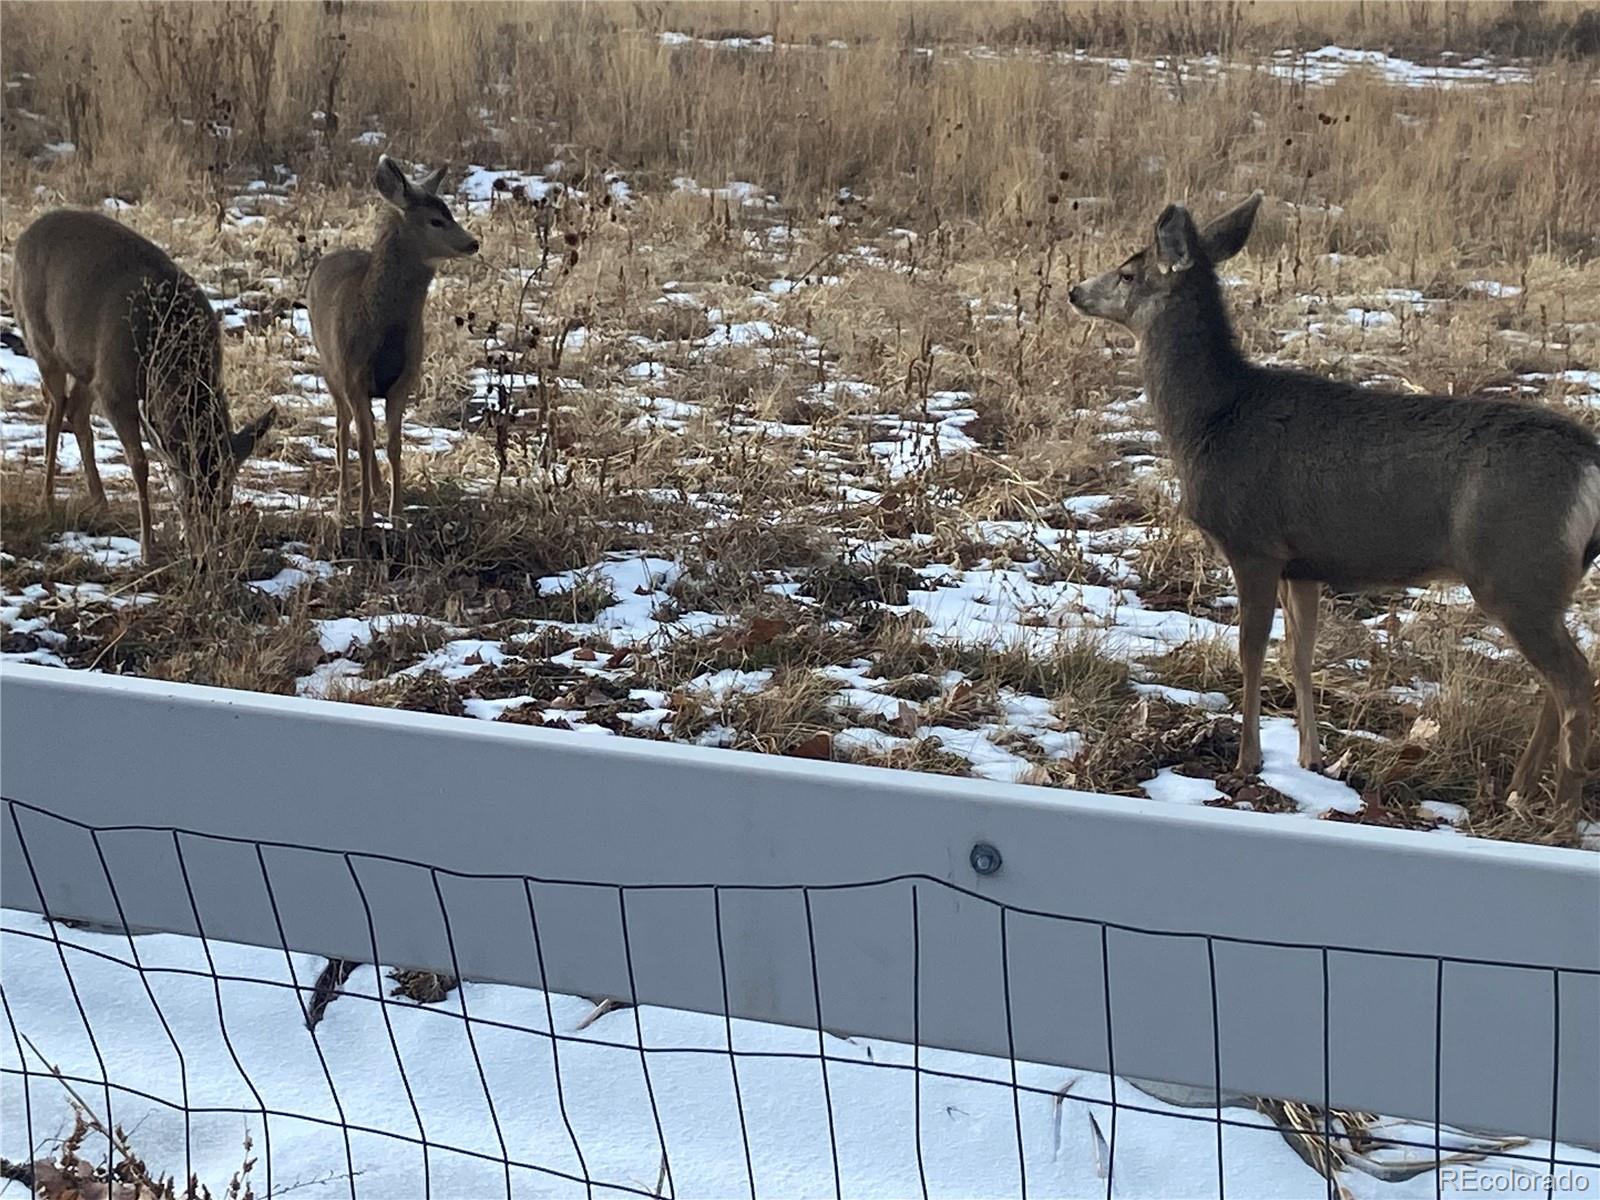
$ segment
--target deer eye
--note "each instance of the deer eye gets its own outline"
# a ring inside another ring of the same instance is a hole
[[[445,225],[445,220],[435,217],[430,219],[430,225],[435,228],[443,228]]]
[[[1132,284],[1136,279],[1136,273],[1130,268],[1124,268],[1119,271],[1119,278],[1122,282]]]

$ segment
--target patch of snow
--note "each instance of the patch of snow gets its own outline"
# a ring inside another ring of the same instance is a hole
[[[1450,802],[1427,800],[1417,805],[1422,812],[1452,826],[1457,826],[1466,821],[1468,814],[1465,807]]]
[[[669,621],[657,620],[655,613],[673,607],[667,591],[682,573],[682,567],[674,561],[646,556],[610,559],[592,567],[544,577],[536,581],[539,595],[556,595],[568,592],[587,581],[607,586],[614,600],[590,624],[570,624],[565,627],[579,635],[594,632],[627,643],[684,632],[704,632],[725,623],[725,618],[708,613],[690,613]]]
[[[313,621],[313,627],[317,633],[322,650],[327,654],[342,655],[349,653],[352,648],[369,646],[375,636],[381,636],[392,629],[409,625],[433,624],[428,618],[407,614],[383,614],[371,617],[344,617]]]
[[[37,388],[42,386],[41,376],[36,363],[32,358],[14,351],[8,346],[0,345],[0,380],[13,386]]]
[[[506,657],[501,641],[472,638],[463,638],[450,641],[399,672],[400,676],[414,677],[434,673],[453,681],[469,677],[485,666],[499,666],[505,663]]]
[[[662,731],[671,714],[671,710],[664,707],[653,707],[637,712],[619,714],[619,719],[636,730],[643,731]]]
[[[331,577],[336,571],[331,563],[311,559],[301,554],[290,554],[284,556],[288,564],[270,579],[251,581],[247,585],[258,592],[277,597],[284,597],[314,581]]]
[[[1208,691],[1204,692],[1152,683],[1135,682],[1131,685],[1138,694],[1160,698],[1181,706],[1196,707],[1206,711],[1219,712],[1226,710],[1231,702],[1224,693]]]
[[[297,679],[295,686],[296,694],[303,697],[323,699],[336,697],[340,694],[368,689],[375,685],[377,681],[362,678],[362,666],[348,659],[338,658],[316,665],[310,673]]]
[[[1151,799],[1172,803],[1198,805],[1211,800],[1223,798],[1212,780],[1194,778],[1178,774],[1171,768],[1164,768],[1153,778],[1139,785]]]
[[[1261,721],[1261,742],[1264,764],[1260,774],[1262,782],[1296,801],[1302,812],[1313,814],[1333,810],[1349,814],[1359,813],[1363,806],[1360,794],[1344,782],[1301,768],[1298,764],[1298,737],[1293,719],[1280,717],[1264,717]]]
[[[747,181],[730,181],[722,186],[709,189],[701,187],[692,177],[680,176],[671,180],[676,191],[699,195],[752,207],[772,207],[778,199],[764,187]]]
[[[54,549],[73,554],[109,568],[116,569],[136,564],[141,561],[140,545],[136,539],[112,536],[91,536],[73,530],[60,535],[53,544]]]
[[[689,681],[685,686],[685,690],[706,695],[714,702],[720,704],[738,694],[752,694],[760,691],[768,685],[774,676],[771,670],[749,671],[734,669],[725,669],[712,673],[701,675]]]
[[[995,744],[989,735],[998,728],[961,729],[943,725],[921,726],[915,735],[920,739],[936,738],[943,749],[970,761],[973,776],[1004,782],[1017,782],[1034,769],[1034,765],[1027,760]]]
[[[1032,739],[1046,757],[1054,760],[1073,761],[1081,756],[1085,747],[1085,738],[1079,731],[1069,731],[1046,730],[1032,733]]]
[[[1389,85],[1405,88],[1444,88],[1463,85],[1484,85],[1503,82],[1525,82],[1533,76],[1531,70],[1524,66],[1494,63],[1486,59],[1468,60],[1459,65],[1424,66],[1410,60],[1375,50],[1361,50],[1330,45],[1308,52],[1278,50],[1264,66],[1269,73],[1318,85],[1327,85],[1353,72],[1372,72]]]
[[[880,755],[909,746],[910,739],[889,734],[883,731],[867,727],[851,727],[838,732],[833,739],[836,750],[857,752],[873,755]]]
[[[900,711],[901,699],[864,687],[855,686],[844,688],[829,698],[830,706],[851,709],[868,716],[895,718]]]
[[[537,702],[537,698],[527,695],[498,699],[467,698],[463,700],[464,715],[477,719],[492,721],[497,720],[502,714]]]
[[[1112,504],[1115,498],[1108,494],[1094,494],[1066,498],[1061,503],[1063,508],[1080,522],[1089,523],[1099,523],[1102,510]]]

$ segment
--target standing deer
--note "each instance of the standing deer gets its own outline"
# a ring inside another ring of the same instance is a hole
[[[1310,675],[1321,582],[1340,590],[1452,580],[1466,584],[1479,605],[1498,621],[1545,683],[1545,699],[1531,740],[1513,772],[1512,793],[1530,798],[1559,735],[1555,799],[1566,820],[1577,819],[1591,727],[1591,671],[1563,618],[1582,576],[1600,553],[1600,441],[1576,422],[1546,408],[1490,398],[1397,394],[1247,362],[1236,344],[1214,267],[1238,254],[1249,236],[1263,194],[1259,192],[1200,231],[1182,205],[1168,205],[1156,222],[1153,243],[1111,271],[1072,287],[1068,298],[1081,312],[1121,323],[1137,336],[1144,384],[1181,485],[1183,511],[1230,561],[1239,594],[1243,724],[1237,769],[1249,773],[1260,769],[1259,712],[1263,660],[1280,588],[1285,609],[1302,767],[1321,765]]]
[[[423,305],[439,262],[476,253],[480,243],[458,224],[437,193],[445,173],[443,166],[415,185],[386,154],[379,159],[373,184],[393,210],[385,217],[372,250],[342,249],[321,257],[310,275],[307,296],[314,340],[337,411],[336,443],[339,466],[339,513],[345,514],[349,425],[354,419],[360,463],[361,526],[369,524],[377,474],[371,399],[383,398],[388,435],[387,452],[391,477],[389,517],[397,522],[402,505],[402,425],[405,408],[419,376],[423,349]]]
[[[106,215],[62,208],[42,215],[19,235],[14,252],[13,301],[29,350],[39,366],[47,413],[45,487],[46,505],[53,507],[58,438],[67,423],[76,437],[91,501],[102,505],[106,498],[95,462],[91,414],[96,402],[119,436],[137,488],[142,553],[150,555],[153,540],[145,440],[169,469],[178,491],[178,512],[185,536],[192,544],[202,521],[215,519],[230,504],[236,471],[275,420],[276,408],[234,432],[221,377],[221,342],[218,318],[198,285],[152,242]]]

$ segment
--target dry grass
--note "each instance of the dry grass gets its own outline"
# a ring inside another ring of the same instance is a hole
[[[1255,185],[1274,198],[1229,292],[1251,351],[1342,376],[1443,392],[1507,386],[1521,373],[1600,368],[1600,171],[1600,114],[1591,17],[1578,5],[820,4],[737,5],[11,5],[0,59],[7,80],[0,245],[47,203],[134,200],[120,218],[162,243],[207,286],[251,311],[225,350],[236,420],[280,403],[280,432],[218,567],[199,573],[177,559],[132,575],[57,549],[60,532],[126,533],[133,510],[113,480],[110,511],[43,513],[37,458],[12,454],[4,475],[4,589],[86,583],[150,595],[149,603],[112,609],[71,592],[28,602],[66,642],[8,633],[7,652],[51,648],[75,665],[290,692],[323,660],[314,620],[410,613],[355,654],[346,699],[461,713],[469,702],[529,697],[501,718],[661,736],[624,718],[664,706],[676,737],[965,773],[971,763],[915,730],[991,724],[1013,694],[1045,697],[1087,750],[1067,763],[1007,735],[1038,781],[1129,793],[1161,766],[1225,775],[1232,723],[1138,696],[1132,678],[1233,694],[1238,664],[1219,637],[1131,662],[1089,632],[1046,653],[955,645],[932,636],[907,597],[959,574],[1026,566],[1035,582],[1131,586],[1146,607],[1230,622],[1227,569],[1174,511],[1169,470],[1149,438],[1127,340],[1066,310],[1065,287],[1135,246],[1162,202],[1188,196],[1202,212]],[[408,528],[363,541],[320,514],[333,489],[322,410],[293,380],[314,370],[291,309],[319,252],[370,236],[375,203],[364,182],[377,148],[351,139],[377,127],[397,154],[535,169],[558,158],[576,194],[540,208],[509,195],[469,218],[486,258],[441,274],[428,310],[428,360],[413,416],[456,438],[448,454],[411,454]],[[1328,606],[1317,676],[1328,756],[1381,810],[1413,823],[1424,799],[1465,804],[1474,833],[1546,838],[1549,814],[1505,808],[1503,786],[1535,710],[1521,661],[1484,656],[1477,619],[1423,597],[1341,597]],[[1387,48],[1433,62],[1445,51],[1539,54],[1531,79],[1483,88],[1398,88],[1356,73],[1322,89],[1249,66],[1276,49],[1331,43]],[[623,596],[598,579],[558,593],[535,582],[627,552],[678,563],[655,618],[709,615],[721,624],[620,650],[588,624]],[[945,392],[966,392],[974,448],[891,477],[871,444],[884,418],[928,423]],[[461,678],[403,670],[462,636],[514,643],[517,655]],[[867,716],[834,702],[840,681],[820,672],[851,663],[915,714]],[[723,670],[774,671],[770,687],[709,705],[684,690],[695,677]],[[672,189],[674,176],[756,181],[780,199],[763,207]],[[761,320],[813,339],[809,344],[709,346],[713,328]],[[251,590],[299,555],[331,565],[329,577],[278,599]],[[775,51],[662,45],[664,30],[712,39],[773,34]],[[904,739],[880,755],[835,747],[847,727]],[[1155,70],[1064,60],[1079,48],[1093,56],[1170,56]],[[500,416],[473,400],[475,371],[508,386]],[[1362,328],[1332,316],[1356,306],[1397,311],[1398,323]],[[635,193],[630,206],[601,200],[603,171],[619,170]],[[1104,493],[1097,525],[1062,509],[1062,498]],[[241,188],[295,173],[277,204]],[[1381,292],[1413,287],[1435,301],[1419,314]],[[36,394],[5,388],[6,411],[30,415]],[[1487,277],[1522,289],[1497,299],[1466,286]],[[1268,711],[1293,707],[1274,666]],[[1580,611],[1600,613],[1600,585],[1590,578]],[[628,372],[652,361],[665,369],[645,384]]]
[[[1581,4],[995,4],[323,5],[229,1],[212,4],[18,4],[8,11],[4,60],[13,164],[61,136],[79,145],[72,169],[45,180],[74,198],[194,196],[197,175],[214,205],[223,204],[229,172],[284,164],[308,180],[345,179],[375,154],[351,139],[376,122],[392,144],[420,157],[500,157],[531,164],[562,158],[575,177],[610,165],[660,180],[676,175],[759,180],[805,214],[827,206],[840,186],[870,193],[874,214],[923,229],[969,218],[1044,225],[1044,195],[1116,197],[1118,214],[1140,213],[1170,196],[1244,190],[1256,183],[1315,208],[1332,203],[1357,212],[1333,228],[1317,217],[1278,236],[1301,252],[1334,238],[1340,245],[1463,250],[1481,260],[1520,261],[1542,245],[1575,249],[1600,198],[1600,179],[1556,164],[1594,161],[1600,142],[1594,90],[1579,86],[1600,51],[1598,24]],[[1527,104],[1487,104],[1472,92],[1420,91],[1407,96],[1407,112],[1430,123],[1427,139],[1398,137],[1388,91],[1355,85],[1310,95],[1256,71],[1232,71],[1218,88],[1159,70],[1117,87],[1109,67],[1062,73],[1047,55],[1076,49],[1188,59],[1209,52],[1238,63],[1281,46],[1309,48],[1350,37],[1371,46],[1558,54],[1528,89],[1541,118],[1525,120]],[[769,33],[791,47],[757,54],[661,45],[660,32]],[[828,31],[848,52],[813,45]],[[995,57],[970,57],[974,44],[995,47]],[[1136,151],[1120,136],[1137,128]]]

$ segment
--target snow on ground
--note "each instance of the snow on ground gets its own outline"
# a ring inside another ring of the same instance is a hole
[[[1101,652],[1127,656],[1158,654],[1190,642],[1215,639],[1236,645],[1238,631],[1232,626],[1182,612],[1149,610],[1133,590],[1064,581],[1035,583],[1027,567],[954,570],[940,565],[920,570],[932,586],[927,590],[912,590],[902,611],[916,610],[928,617],[930,638],[997,648],[1020,646],[1044,655],[1061,646],[1092,639]],[[1274,639],[1283,637],[1281,613],[1272,626]]]
[[[1411,89],[1443,88],[1525,82],[1532,78],[1532,68],[1524,63],[1496,60],[1481,56],[1465,59],[1449,51],[1440,56],[1440,63],[1424,64],[1385,52],[1328,45],[1311,51],[1279,50],[1263,63],[1224,60],[1213,53],[1176,60],[1163,57],[1135,58],[1094,54],[1084,50],[1039,53],[1028,48],[956,47],[917,47],[914,52],[927,58],[964,57],[995,59],[1042,59],[1064,65],[1094,66],[1111,71],[1114,78],[1139,70],[1178,74],[1187,80],[1228,71],[1262,70],[1312,86],[1328,86],[1353,73],[1370,72],[1392,87]],[[699,47],[719,50],[769,52],[779,47],[789,52],[850,49],[848,43],[834,40],[822,48],[808,43],[777,43],[773,35],[703,38],[676,31],[660,32],[659,43],[670,48]]]
[[[277,597],[283,597],[317,580],[331,577],[335,570],[331,564],[311,559],[302,554],[289,553],[284,556],[287,565],[270,578],[251,582],[250,587],[264,594]]]
[[[37,366],[33,359],[5,345],[0,345],[0,379],[19,387],[40,387],[41,377]]]
[[[486,213],[496,200],[514,196],[535,202],[550,202],[560,199],[564,193],[580,200],[587,193],[560,180],[566,165],[556,160],[537,172],[512,169],[495,169],[475,164],[468,166],[455,186],[455,195],[461,207],[470,213]],[[631,189],[616,172],[606,172],[600,182],[613,200],[625,204],[631,197]]]
[[[1105,518],[1120,496],[1102,492],[1059,500],[1068,529],[1037,521],[974,521],[971,534],[1007,555],[962,566],[940,562],[915,568],[919,581],[891,611],[923,617],[929,642],[1046,654],[1081,644],[1130,663],[1145,696],[1225,714],[1231,697],[1168,687],[1141,661],[1201,642],[1232,650],[1237,634],[1226,610],[1202,616],[1143,596],[1137,556],[1159,530]],[[820,435],[815,425],[716,412],[698,401],[662,394],[680,374],[745,354],[777,365],[810,356],[818,339],[774,317],[723,310],[676,280],[662,284],[661,303],[698,308],[706,318],[699,335],[664,341],[629,339],[644,359],[610,366],[615,402],[637,429],[693,437],[711,421],[734,437],[750,434],[796,442],[804,471],[831,484],[846,503],[873,503],[891,487],[982,449],[966,429],[979,416],[973,394],[934,390],[908,411],[901,397],[864,380],[835,376],[812,385],[805,400],[855,434],[853,447]],[[1082,735],[1048,713],[1051,697],[1027,697],[1047,711],[953,727],[876,690],[883,680],[850,680],[835,702],[879,724],[848,727],[835,742],[840,751],[882,754],[930,741],[990,779],[1028,780],[1051,760],[1070,760],[1084,750]],[[715,631],[729,622],[723,614],[680,611],[669,593],[686,568],[679,558],[643,552],[536,580],[537,595],[553,598],[586,586],[610,597],[587,622],[553,622],[569,635],[621,651]],[[247,462],[238,495],[263,509],[312,505],[301,485],[305,460],[322,463],[333,455],[330,400],[313,362],[304,310],[287,308],[272,334],[291,354],[287,391],[273,402],[311,417],[312,432],[280,439],[297,454]],[[1375,336],[1447,302],[1408,288],[1377,288],[1358,293],[1298,297],[1307,322],[1293,337]],[[325,660],[297,681],[302,695],[340,694],[381,684],[356,659],[391,619],[332,616],[317,625]],[[1297,801],[1305,813],[1357,811],[1358,801],[1346,785],[1298,771],[1289,724],[1268,722],[1265,733],[1271,785]],[[459,680],[526,657],[528,638],[474,639],[464,630],[391,676],[396,681],[430,672]],[[1131,394],[1106,402],[1100,435],[1137,475],[1156,472],[1161,453],[1144,396]],[[5,453],[35,463],[43,454],[43,417],[28,359],[4,347],[0,369],[21,383],[5,413]],[[538,172],[472,167],[457,186],[460,197],[486,205],[511,188],[554,196],[555,163]],[[61,664],[60,646],[48,640],[49,614],[23,599],[5,627],[32,639],[6,657]],[[329,577],[335,569],[286,544],[283,569],[251,586],[280,599]],[[67,533],[56,546],[114,568],[132,565],[132,542]],[[403,429],[411,449],[449,457],[468,443],[471,432],[410,422]],[[1600,386],[1592,371],[1523,375],[1527,389],[1551,388],[1580,403]],[[531,374],[477,368],[471,376],[473,404],[487,405],[499,386],[520,394],[535,382]],[[632,732],[673,736],[670,706],[663,699],[619,716]],[[121,447],[99,422],[95,454],[109,483],[125,487]],[[1164,771],[1147,789],[1166,798],[1200,801],[1207,786]],[[500,697],[467,701],[467,715],[492,720],[531,702],[531,696]],[[859,561],[890,560],[917,547],[917,535],[858,548]],[[774,197],[752,184],[731,183],[718,194],[740,204],[769,205]],[[621,677],[568,651],[551,661],[584,674]],[[59,460],[69,488],[79,467],[74,439],[61,439]],[[722,707],[730,696],[677,680],[691,700]],[[1096,582],[1059,578],[1063,558],[1092,566]],[[1514,295],[1512,286],[1475,279],[1463,291],[1493,297]],[[609,732],[576,707],[562,717],[574,730]],[[807,600],[781,572],[771,591]],[[717,499],[690,497],[712,516],[729,510]],[[584,354],[592,331],[567,339],[574,354]],[[724,745],[732,732],[723,728],[696,737]],[[589,389],[595,384],[561,377],[561,391]],[[236,301],[216,301],[232,315],[251,312]],[[762,313],[771,292],[758,290],[751,303]],[[680,190],[700,190],[693,180],[679,179]],[[1388,636],[1375,617],[1374,637]]]
[[[1114,1195],[1158,1199],[1213,1195],[1217,1173],[1213,1111],[1175,1108],[1118,1080],[1117,1099],[1153,1112],[1118,1111],[1113,1143],[1107,1077],[1065,1068],[1018,1062],[1015,1110],[1009,1061],[924,1049],[919,1108],[909,1046],[825,1033],[826,1084],[815,1031],[733,1020],[738,1098],[723,1017],[654,1008],[614,1010],[578,1029],[596,1008],[591,1001],[529,989],[468,983],[434,1007],[377,998],[389,982],[358,966],[312,1036],[302,1009],[321,959],[173,935],[116,936],[58,927],[60,956],[44,921],[9,909],[0,915],[7,1010],[18,1036],[0,1039],[0,1153],[16,1161],[45,1153],[72,1127],[67,1091],[48,1076],[23,1087],[16,1073],[25,1054],[29,1069],[58,1068],[103,1120],[109,1076],[111,1116],[154,1170],[193,1171],[215,1190],[238,1169],[250,1135],[256,1185],[313,1196],[418,1197],[427,1177],[434,1197],[654,1194],[665,1144],[673,1196],[746,1196],[797,1197],[834,1194],[832,1126],[842,1195],[864,1198],[926,1193],[973,1198],[1019,1195],[1018,1140],[1028,1196],[1102,1196],[1105,1163],[1114,1161]],[[1226,1195],[1267,1200],[1322,1197],[1327,1187],[1261,1115],[1229,1107],[1222,1143]],[[1391,1184],[1351,1170],[1341,1177],[1354,1200],[1434,1196],[1436,1176],[1426,1170]],[[1519,1147],[1533,1162],[1480,1164],[1483,1190],[1512,1191],[1539,1172],[1549,1144]],[[1576,1181],[1600,1190],[1600,1157],[1563,1145],[1559,1156],[1596,1166],[1577,1169]],[[1432,1129],[1396,1123],[1384,1135],[1432,1144]],[[1393,1147],[1378,1158],[1415,1161],[1424,1151]],[[146,970],[143,985],[130,965],[135,954]],[[106,1153],[91,1136],[85,1157]],[[431,1143],[425,1166],[418,1132]],[[341,1135],[340,1120],[362,1129]]]
[[[1314,84],[1330,84],[1349,74],[1362,71],[1375,73],[1392,86],[1408,88],[1429,88],[1528,81],[1532,76],[1532,69],[1521,64],[1496,62],[1481,57],[1461,60],[1450,54],[1441,64],[1425,65],[1377,50],[1359,50],[1330,45],[1308,52],[1278,51],[1267,67],[1272,73],[1285,75]]]
[[[761,186],[747,181],[729,181],[723,186],[708,188],[702,187],[694,178],[680,175],[671,181],[675,190],[695,195],[708,196],[714,199],[751,207],[768,207],[776,202],[776,197]]]

